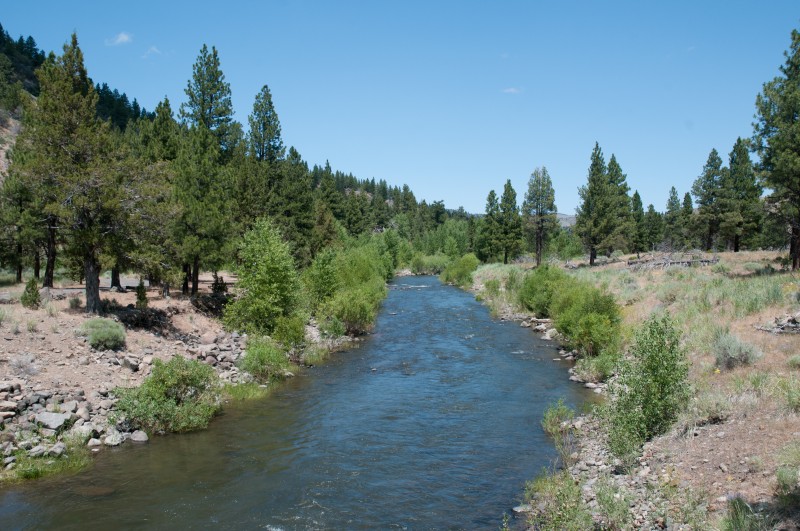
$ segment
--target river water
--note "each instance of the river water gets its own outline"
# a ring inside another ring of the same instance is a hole
[[[39,480],[0,490],[0,529],[497,529],[522,492],[525,482],[554,461],[555,451],[539,425],[545,407],[561,397],[573,406],[588,398],[583,388],[568,382],[564,362],[554,362],[555,347],[516,323],[492,320],[487,309],[462,290],[442,285],[435,277],[407,277],[394,280],[373,333],[356,349],[334,355],[329,361],[280,386],[266,399],[230,406],[205,432],[153,438],[147,445],[131,444],[99,453],[92,468],[76,476]]]

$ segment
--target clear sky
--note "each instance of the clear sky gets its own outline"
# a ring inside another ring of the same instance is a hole
[[[585,183],[591,150],[597,140],[608,160],[613,152],[643,202],[663,211],[669,188],[674,185],[681,196],[689,190],[713,147],[726,159],[737,137],[751,136],[755,98],[763,83],[777,75],[793,28],[800,28],[800,2],[793,0],[745,1],[436,1],[167,1],[116,2],[45,0],[26,2],[3,0],[0,22],[13,37],[32,35],[43,50],[59,52],[75,30],[91,77],[136,98],[149,111],[166,95],[177,111],[202,44],[217,46],[226,80],[231,84],[236,119],[245,125],[256,94],[265,83],[270,86],[286,145],[294,145],[310,165],[330,162],[333,168],[364,178],[386,179],[391,185],[409,184],[419,200],[444,200],[447,207],[482,213],[490,188],[501,192],[506,179],[511,179],[521,201],[531,171],[544,164],[553,178],[559,212],[572,214],[579,202],[577,188]]]

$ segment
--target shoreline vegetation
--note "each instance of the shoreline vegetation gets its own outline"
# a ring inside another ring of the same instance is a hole
[[[776,251],[709,254],[697,253],[696,265],[642,268],[617,259],[598,267],[562,267],[553,264],[531,269],[531,264],[476,264],[468,257],[444,270],[440,278],[475,293],[498,318],[518,321],[556,343],[554,363],[577,361],[569,371],[570,379],[603,394],[604,401],[578,414],[560,402],[551,406],[542,421],[543,429],[552,437],[561,458],[528,484],[515,513],[534,529],[660,529],[759,529],[790,528],[799,516],[797,436],[800,432],[796,343],[797,336],[788,332],[800,318],[800,283],[794,274],[779,266],[786,260]]]

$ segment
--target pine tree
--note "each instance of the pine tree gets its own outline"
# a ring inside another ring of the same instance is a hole
[[[188,100],[181,105],[180,116],[187,124],[204,128],[213,134],[220,154],[224,154],[232,148],[236,140],[236,131],[234,126],[230,84],[225,81],[225,77],[220,67],[220,62],[216,48],[212,46],[211,53],[204,44],[193,67],[193,74],[185,90]]]
[[[719,232],[720,220],[720,211],[719,198],[724,169],[722,165],[722,161],[716,149],[712,149],[701,174],[694,182],[692,190],[698,208],[697,221],[698,232],[703,246],[705,250],[711,250],[714,245]]]
[[[537,266],[541,264],[542,256],[545,245],[554,231],[559,227],[556,215],[557,211],[554,199],[555,194],[550,176],[545,166],[534,170],[530,177],[522,208],[523,224],[532,241]]]
[[[729,247],[737,253],[743,240],[751,240],[758,235],[762,216],[762,207],[760,201],[762,190],[758,183],[753,165],[749,155],[748,141],[738,138],[729,156],[729,164],[728,171],[724,172],[719,196],[720,214],[720,235],[727,240]]]
[[[483,261],[488,262],[494,260],[497,256],[500,250],[500,209],[498,199],[494,189],[488,193],[485,214],[481,221],[479,234],[477,238],[479,241],[478,246],[479,256]]]
[[[634,228],[631,240],[631,250],[639,256],[641,252],[648,250],[647,243],[647,237],[645,221],[645,214],[641,198],[637,189],[634,193],[631,200],[631,205],[632,219]]]
[[[653,250],[662,242],[664,233],[664,227],[663,216],[655,210],[653,205],[650,204],[645,215],[644,223],[645,227],[645,243],[648,250]]]
[[[800,120],[796,117],[800,116],[800,32],[792,30],[790,51],[785,52],[786,62],[780,67],[781,75],[764,84],[762,92],[757,96],[756,104],[757,112],[753,138],[755,147],[761,159],[760,167],[764,173],[765,185],[772,190],[769,201],[785,220],[790,232],[790,253],[793,271],[800,268],[800,162]]]
[[[626,176],[613,153],[607,168],[607,183],[606,212],[604,213],[602,226],[605,234],[598,247],[603,248],[609,256],[615,250],[625,250],[629,245],[634,228],[631,213],[631,201],[628,195],[630,189],[626,181]]]
[[[680,226],[682,231],[681,234],[682,238],[681,243],[683,248],[695,248],[695,239],[693,234],[694,216],[694,211],[692,197],[689,191],[684,196],[680,216]]]
[[[249,154],[260,162],[264,161],[273,164],[284,158],[285,150],[281,136],[281,128],[279,119],[274,107],[271,94],[268,86],[264,85],[255,100],[252,113],[248,118],[250,131],[248,137]]]
[[[590,265],[594,265],[598,249],[606,235],[605,231],[608,220],[604,219],[607,209],[607,170],[602,151],[598,143],[596,143],[592,153],[588,176],[587,184],[579,189],[579,195],[582,201],[577,211],[575,230],[589,253]]]
[[[664,236],[665,242],[672,251],[681,247],[683,238],[681,223],[681,205],[676,188],[672,186],[669,192],[668,199],[664,216]]]
[[[516,198],[516,193],[509,178],[504,186],[504,189],[499,206],[499,240],[500,248],[503,254],[503,263],[506,264],[518,254],[522,244],[522,228],[520,216]]]

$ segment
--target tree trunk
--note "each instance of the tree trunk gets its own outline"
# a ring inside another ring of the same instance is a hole
[[[189,281],[191,273],[190,267],[188,263],[184,263],[182,267],[184,275],[182,286],[182,295],[189,295]]]
[[[22,259],[22,245],[18,243],[16,248],[17,252],[16,276],[16,283],[22,283],[22,274],[23,270]]]
[[[56,229],[53,222],[49,222],[48,224],[46,248],[45,250],[46,254],[46,262],[45,273],[43,281],[43,287],[48,287],[53,288],[53,283],[56,255]]]
[[[740,248],[740,235],[736,234],[735,236],[734,234],[733,248],[733,252],[739,252]]]
[[[537,268],[540,265],[542,256],[543,248],[543,238],[540,229],[536,234],[536,264]]]
[[[192,275],[192,280],[191,295],[195,295],[198,293],[199,283],[199,264],[200,266],[199,256],[196,255],[193,260]]]
[[[597,252],[595,248],[591,246],[590,250],[589,265],[593,267],[596,258],[596,254]]]
[[[169,282],[165,281],[161,283],[162,295],[163,298],[168,299],[170,298],[170,292],[169,294],[170,286]]]
[[[790,243],[790,255],[792,259],[792,271],[800,269],[800,224],[799,224],[792,227]]]
[[[40,279],[41,261],[41,257],[39,249],[37,248],[34,254],[34,277],[38,280]]]
[[[87,313],[99,314],[101,311],[99,284],[100,266],[96,258],[93,255],[84,257],[85,292],[86,298],[86,309]]]
[[[110,287],[115,287],[122,291],[119,268],[116,266],[112,268],[111,275],[111,283]]]

